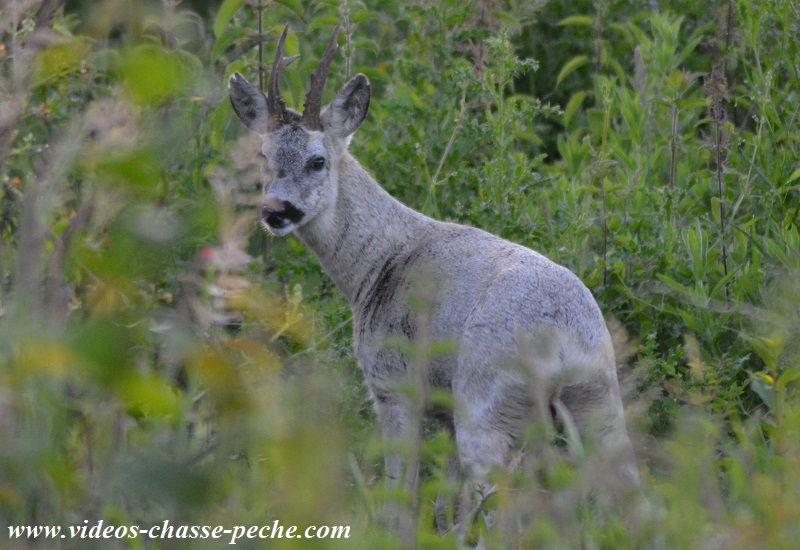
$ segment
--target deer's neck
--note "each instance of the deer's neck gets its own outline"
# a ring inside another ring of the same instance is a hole
[[[389,195],[360,165],[353,157],[346,152],[338,166],[338,191],[334,207],[322,213],[305,225],[296,230],[296,234],[317,256],[323,268],[346,298],[352,308],[357,305],[359,291],[371,287],[385,263],[409,246],[413,238],[432,220],[404,205]]]

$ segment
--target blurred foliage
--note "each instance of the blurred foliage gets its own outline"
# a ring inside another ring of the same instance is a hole
[[[109,523],[227,525],[350,525],[355,547],[396,547],[400,542],[378,520],[382,500],[414,497],[385,493],[380,483],[381,451],[365,389],[352,357],[348,307],[297,239],[269,239],[253,224],[259,192],[257,142],[236,122],[225,94],[225,79],[236,69],[256,80],[284,23],[289,22],[288,54],[302,57],[286,74],[285,98],[296,107],[335,22],[345,22],[326,97],[356,72],[366,73],[374,86],[371,113],[350,149],[393,195],[428,214],[481,227],[541,251],[576,272],[596,295],[617,337],[630,419],[651,512],[634,522],[619,518],[581,490],[603,473],[554,449],[510,477],[498,472],[500,513],[538,518],[521,531],[484,534],[494,547],[583,548],[793,548],[800,519],[800,405],[798,401],[800,309],[800,140],[800,12],[792,0],[714,2],[601,0],[520,2],[478,1],[264,1],[262,33],[258,33],[257,1],[67,1],[13,0],[0,7],[0,518],[2,525]],[[438,536],[433,526],[435,494],[457,494],[445,474],[453,443],[436,432],[423,445],[424,473],[419,492],[418,545],[452,549],[455,535]],[[323,547],[327,541],[274,540],[275,545]],[[141,541],[115,541],[119,547],[148,547]]]

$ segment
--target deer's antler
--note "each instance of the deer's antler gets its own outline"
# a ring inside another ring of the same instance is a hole
[[[287,113],[286,104],[282,97],[280,90],[280,81],[285,68],[300,56],[283,57],[285,40],[288,32],[288,23],[284,28],[277,47],[275,56],[269,78],[267,88],[267,105],[269,114],[268,123],[268,130],[273,131],[277,130],[287,122]]]
[[[338,46],[337,41],[341,26],[341,22],[335,27],[330,41],[323,55],[317,68],[311,75],[311,83],[310,88],[306,96],[302,118],[302,123],[305,128],[312,130],[322,130],[322,125],[320,119],[320,114],[322,97],[331,63],[337,51]]]

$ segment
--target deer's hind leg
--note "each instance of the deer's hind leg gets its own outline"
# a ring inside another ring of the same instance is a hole
[[[514,363],[509,352],[515,348],[514,335],[497,332],[495,323],[476,323],[462,338],[452,388],[454,403],[455,436],[459,455],[464,472],[467,491],[471,494],[470,505],[456,521],[458,530],[464,533],[480,511],[489,526],[497,521],[489,499],[496,490],[490,482],[490,474],[493,470],[508,467],[518,440],[529,424],[547,410],[547,403],[537,400],[528,380],[518,364]]]
[[[589,481],[595,495],[609,496],[616,501],[615,506],[626,499],[638,497],[640,482],[632,447],[627,431],[617,378],[605,372],[599,372],[590,378],[567,383],[558,389],[552,402],[556,418],[561,424],[572,423],[579,433],[582,444],[586,449],[591,461],[592,469],[589,474]]]

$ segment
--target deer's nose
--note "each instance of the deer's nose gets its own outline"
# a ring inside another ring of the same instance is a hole
[[[273,228],[278,229],[285,227],[291,223],[297,224],[304,216],[304,212],[287,201],[271,201],[262,207],[262,216],[266,224]]]

